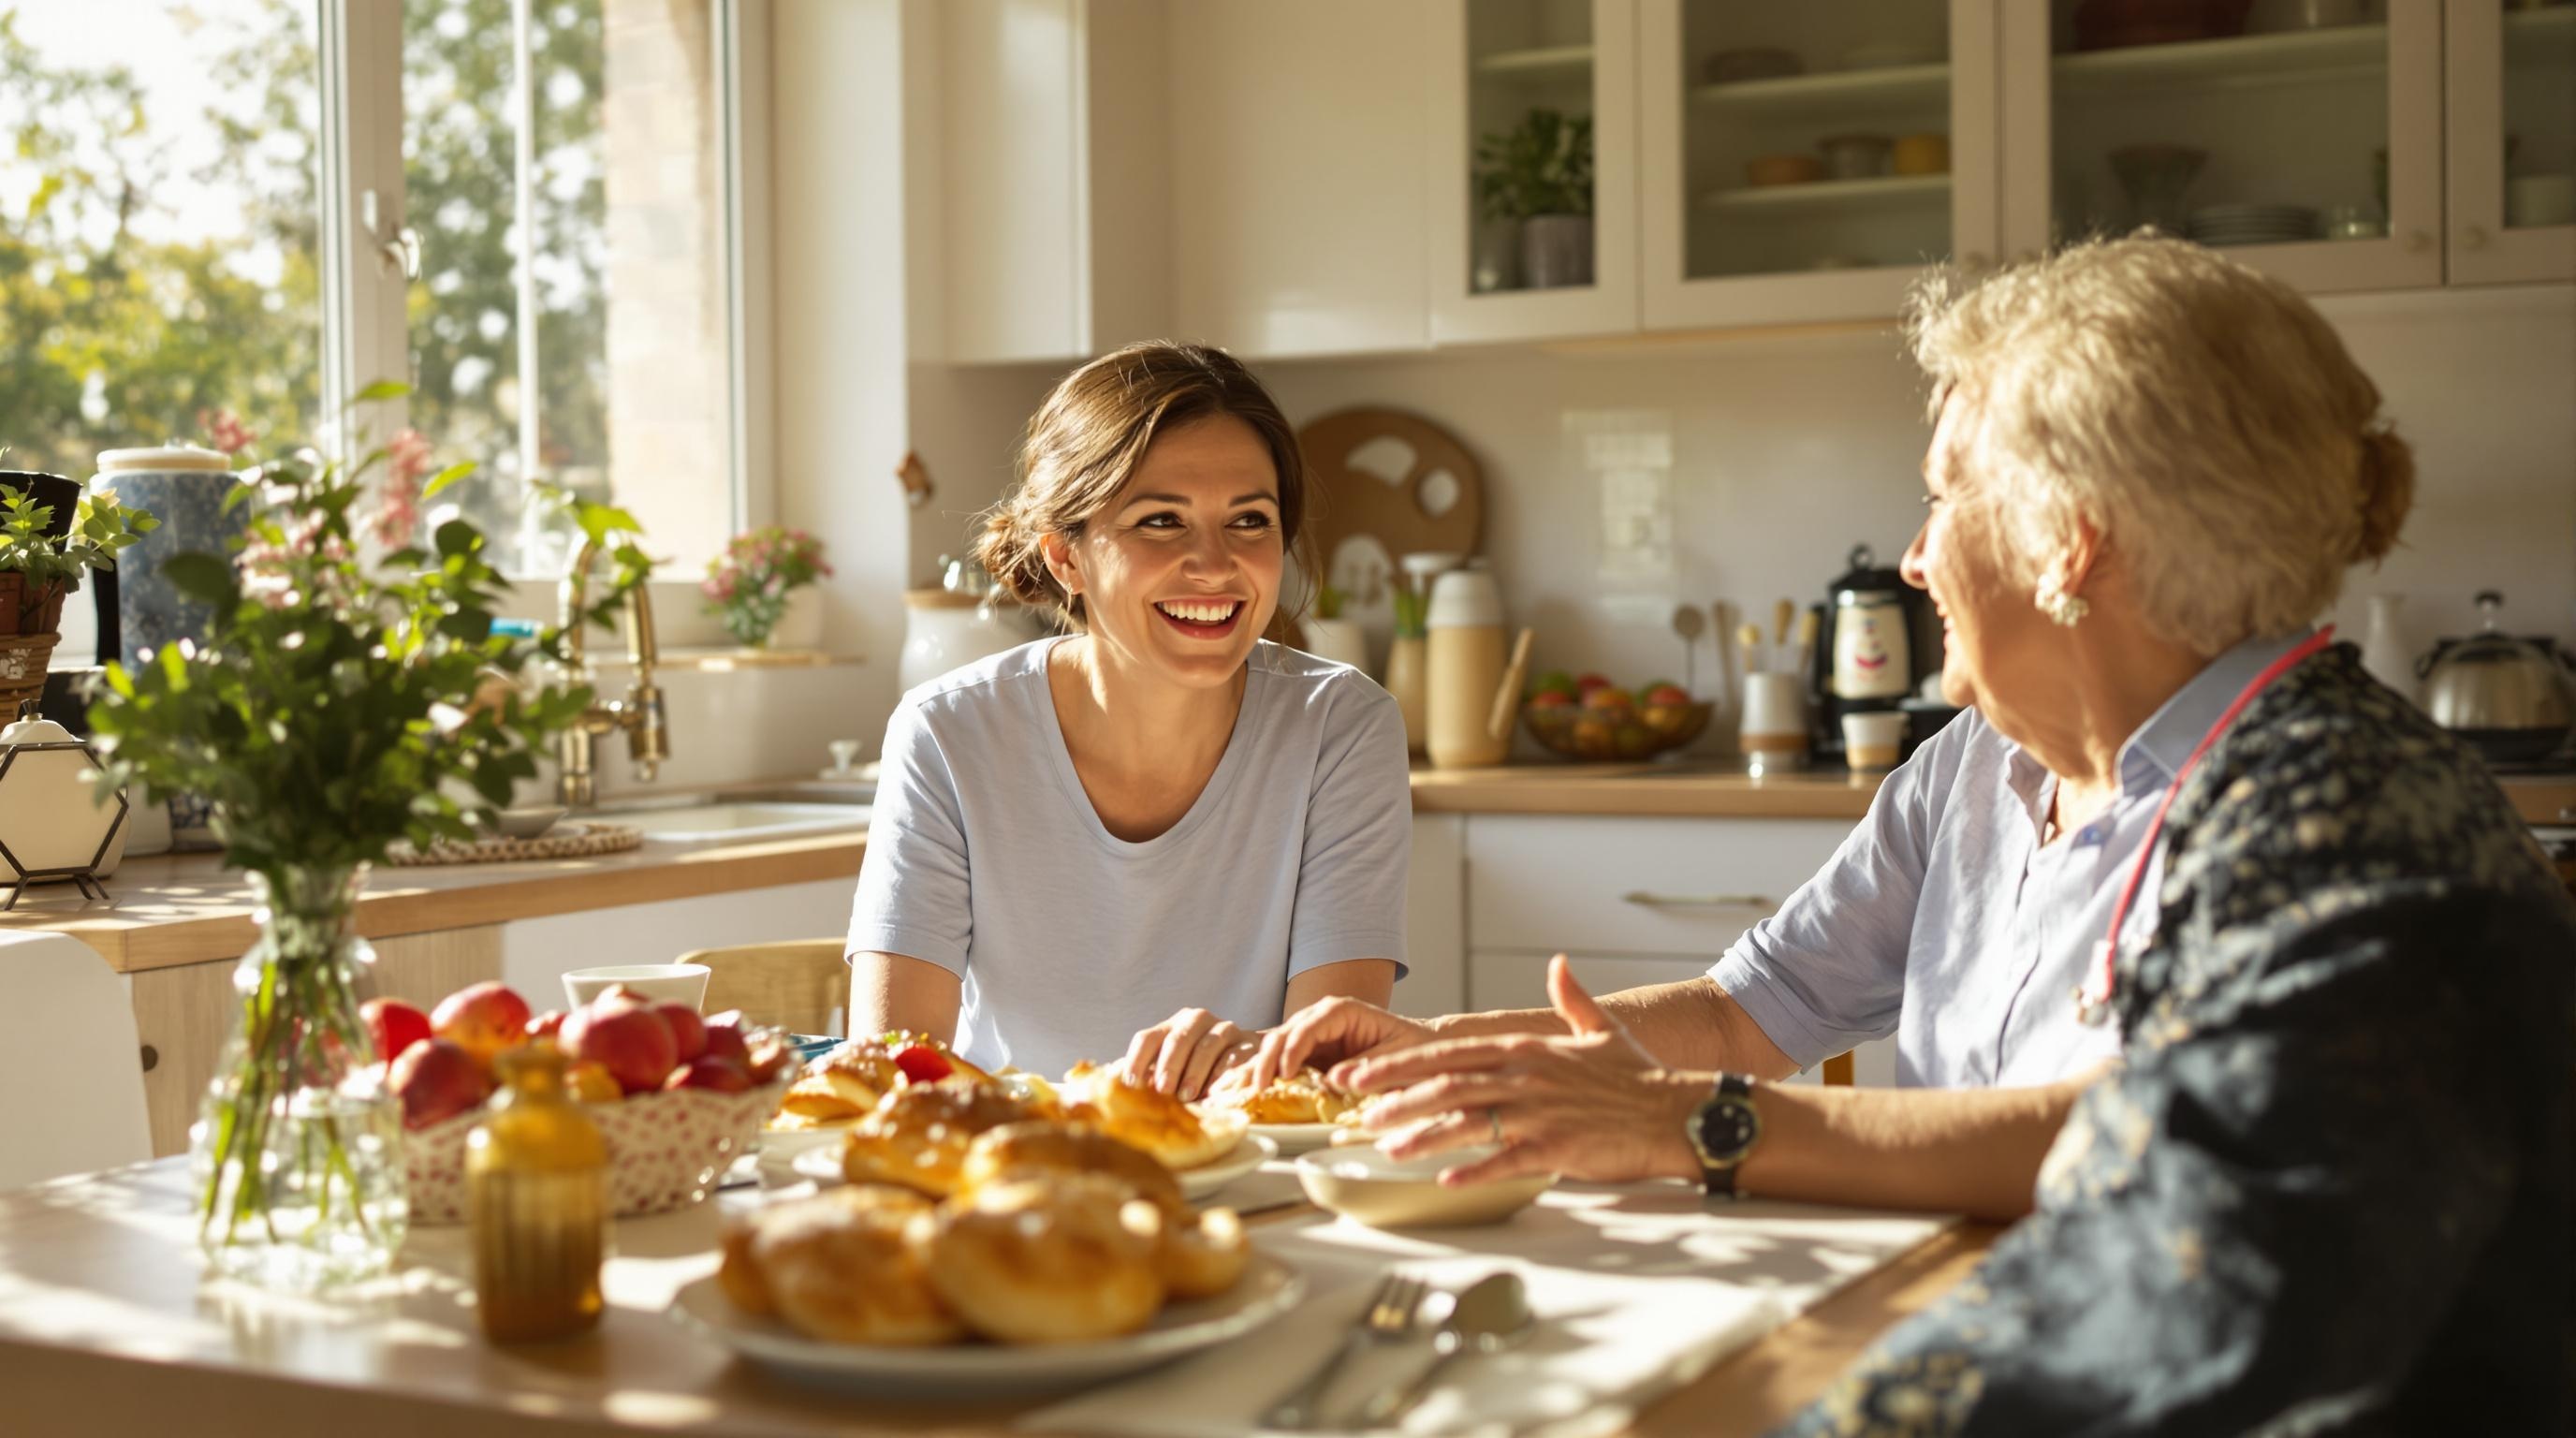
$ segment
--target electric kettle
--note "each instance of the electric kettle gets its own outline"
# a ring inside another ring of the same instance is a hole
[[[2439,724],[2460,735],[2491,764],[2530,764],[2548,761],[2565,746],[2576,723],[2576,678],[2571,676],[2571,658],[2546,637],[2523,638],[2503,633],[2498,624],[2503,595],[2486,590],[2475,597],[2483,618],[2482,632],[2467,638],[2444,638],[2419,663],[2426,712]]]

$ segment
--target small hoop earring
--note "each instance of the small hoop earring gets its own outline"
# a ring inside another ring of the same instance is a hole
[[[2035,604],[2042,614],[2054,623],[2063,627],[2073,627],[2089,614],[2089,603],[2080,596],[2067,593],[2063,587],[2063,581],[2052,575],[2044,575],[2038,582]]]

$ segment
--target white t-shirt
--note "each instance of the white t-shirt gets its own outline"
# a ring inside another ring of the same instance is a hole
[[[846,951],[900,954],[940,965],[963,980],[957,1047],[972,1062],[1058,1076],[1078,1060],[1116,1060],[1137,1031],[1194,1005],[1250,1029],[1280,1022],[1288,978],[1326,964],[1366,957],[1401,961],[1411,820],[1406,744],[1396,703],[1359,671],[1264,641],[1255,645],[1235,730],[1206,788],[1170,831],[1136,844],[1107,831],[1079,782],[1054,711],[1046,671],[1050,639],[1019,647],[950,673],[907,694],[892,716]]]

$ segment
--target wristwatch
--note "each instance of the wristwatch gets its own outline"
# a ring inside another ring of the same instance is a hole
[[[1754,1079],[1742,1074],[1720,1074],[1711,1095],[1686,1122],[1687,1135],[1701,1165],[1704,1192],[1711,1197],[1738,1198],[1737,1171],[1761,1135],[1761,1121],[1752,1098]]]

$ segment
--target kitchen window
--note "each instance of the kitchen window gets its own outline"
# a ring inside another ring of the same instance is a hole
[[[0,3],[0,319],[0,466],[86,474],[98,449],[197,436],[201,411],[233,410],[264,445],[306,435],[371,382],[397,378],[412,391],[359,412],[378,441],[406,423],[429,436],[441,460],[475,459],[480,472],[430,501],[427,523],[460,513],[483,528],[508,573],[551,579],[567,560],[564,526],[531,486],[538,480],[633,511],[654,554],[694,570],[746,519],[738,400],[737,19],[733,0],[93,0],[80,6]]]

